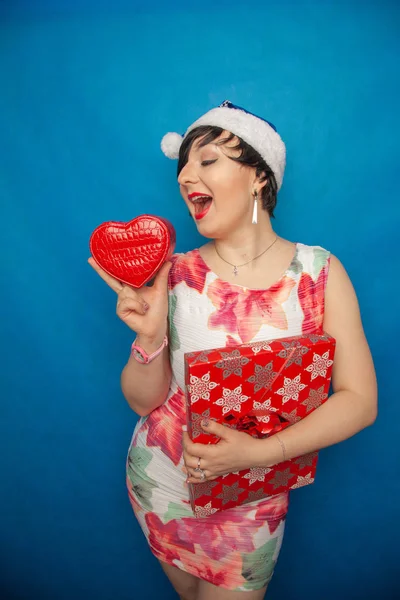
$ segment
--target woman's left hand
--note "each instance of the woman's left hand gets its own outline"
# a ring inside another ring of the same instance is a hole
[[[187,483],[198,483],[213,480],[220,476],[256,466],[260,451],[259,440],[246,433],[237,431],[211,420],[201,424],[205,432],[215,435],[222,439],[216,444],[203,444],[191,442],[188,432],[183,432],[183,456],[188,475]],[[197,467],[202,470],[196,471]]]

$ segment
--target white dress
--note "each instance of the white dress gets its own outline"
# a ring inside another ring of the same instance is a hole
[[[323,324],[324,298],[330,258],[329,252],[320,247],[297,244],[295,256],[283,276],[267,290],[255,290],[223,281],[207,267],[198,250],[174,256],[169,278],[169,345],[173,377],[166,401],[149,415],[139,420],[134,432],[127,460],[127,485],[133,509],[154,554],[157,558],[219,586],[236,591],[250,591],[264,587],[271,580],[282,542],[289,495],[284,493],[200,518],[194,517],[190,505],[182,454],[182,425],[186,424],[184,370],[184,353],[213,348],[311,333],[321,333]]]

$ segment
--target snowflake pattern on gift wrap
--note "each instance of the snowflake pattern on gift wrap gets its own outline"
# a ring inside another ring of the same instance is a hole
[[[268,468],[255,467],[250,469],[248,473],[247,473],[242,477],[245,479],[249,479],[249,484],[251,485],[257,481],[264,482],[266,474],[268,474],[271,470],[272,469]]]
[[[263,424],[269,423],[271,416],[270,418],[270,415],[257,416],[256,414],[256,418],[259,423],[265,423]]]
[[[290,367],[293,363],[301,366],[303,362],[303,356],[309,352],[309,348],[302,345],[298,341],[293,343],[286,342],[282,342],[282,345],[284,345],[285,349],[280,351],[277,355],[281,358],[287,359],[286,368]],[[293,353],[293,348],[296,350]]]
[[[187,354],[187,357],[191,358],[195,357],[193,361],[191,361],[191,364],[202,363],[208,363],[209,361],[209,355],[211,351],[204,351],[202,352],[196,356],[196,353],[192,352]]]
[[[230,353],[225,352],[221,352],[222,360],[217,362],[216,367],[223,370],[223,379],[227,378],[233,374],[242,377],[242,367],[249,363],[249,359],[246,357],[241,355],[240,351],[237,348]]]
[[[313,466],[315,458],[316,458],[318,454],[317,452],[313,452],[296,458],[293,462],[298,465],[302,470],[303,468]]]
[[[254,385],[254,393],[258,392],[262,389],[268,389],[271,385],[276,375],[276,374],[273,370],[273,363],[272,361],[264,367],[255,363],[255,369],[254,374],[247,381]]]
[[[200,399],[210,400],[210,391],[216,388],[218,384],[214,382],[210,381],[210,371],[199,378],[193,375],[190,376],[190,384],[188,385],[188,389],[190,396],[191,404],[193,404]]]
[[[216,400],[214,403],[222,407],[222,411],[223,415],[224,415],[232,410],[240,413],[241,404],[250,398],[242,393],[242,385],[238,385],[233,391],[227,388],[223,388],[223,397]]]
[[[271,412],[276,412],[279,410],[276,408],[271,406],[271,398],[269,398],[262,403],[254,400],[253,405],[253,409],[256,413],[256,411],[260,411],[267,410]],[[266,415],[260,416],[256,414],[256,417],[258,422],[267,423],[270,421],[270,415]]]
[[[251,349],[255,355],[256,354],[258,353],[262,350],[265,350],[272,351],[272,349],[270,345],[266,342],[261,341],[251,345]]]
[[[292,399],[295,400],[299,400],[299,393],[307,386],[301,382],[301,378],[299,373],[297,376],[292,379],[288,378],[289,377],[284,377],[284,386],[277,391],[277,394],[281,395],[283,404],[287,402]]]
[[[227,477],[232,474],[235,475],[239,475],[240,471],[236,471],[236,472],[227,473],[223,475],[222,474],[222,479],[226,478]]]
[[[290,488],[294,489],[299,488],[312,483],[314,482],[314,477],[313,479],[310,472],[308,475],[304,476],[298,476],[296,483]]]
[[[283,471],[278,471],[270,481],[269,483],[273,484],[274,488],[275,489],[276,489],[282,486],[287,486],[292,474],[289,467]]]
[[[249,491],[248,498],[247,502],[252,502],[258,500],[259,500],[265,497],[265,491],[261,488],[256,491]]]
[[[202,496],[211,496],[212,494],[212,489],[219,484],[215,481],[209,481],[199,484],[192,484],[192,491],[193,497],[195,500],[201,497]]]
[[[297,410],[295,407],[290,413],[282,412],[281,415],[284,419],[290,423],[295,423],[301,420],[301,416],[300,418],[297,414]]]
[[[268,399],[261,403],[262,402],[254,401],[253,404],[253,409],[256,410],[267,410],[272,412],[276,412],[279,410],[275,407],[271,406],[271,398],[268,398]]]
[[[319,376],[326,377],[327,373],[327,369],[333,364],[333,360],[329,359],[329,351],[328,351],[321,355],[314,353],[313,358],[313,362],[305,369],[311,373],[311,380],[313,380]]]
[[[201,414],[193,412],[191,414],[192,436],[193,440],[201,434],[211,435],[207,433],[209,432],[204,431],[201,426],[202,419],[210,419],[210,409],[208,408]]]
[[[212,507],[211,502],[208,503],[208,504],[203,507],[199,506],[195,506],[195,512],[196,516],[201,518],[209,516],[217,512],[217,509],[213,508]]]
[[[239,482],[235,482],[233,485],[229,486],[223,485],[222,493],[217,496],[218,499],[222,499],[222,504],[224,505],[231,501],[238,502],[238,496],[246,490],[243,488],[239,488]]]
[[[305,405],[307,413],[314,409],[319,407],[323,402],[327,398],[328,394],[324,392],[324,386],[322,386],[317,390],[310,389],[309,397],[300,404]]]
[[[312,334],[308,336],[310,337],[309,338],[312,343],[317,343],[321,341],[328,341],[329,339],[330,338],[326,335],[318,335]]]

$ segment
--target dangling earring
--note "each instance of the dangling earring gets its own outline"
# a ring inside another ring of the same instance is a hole
[[[252,224],[257,224],[257,208],[258,194],[256,190],[254,193],[254,206],[253,211]]]

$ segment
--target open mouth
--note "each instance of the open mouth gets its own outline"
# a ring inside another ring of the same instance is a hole
[[[195,215],[196,220],[202,219],[207,213],[212,203],[212,197],[207,195],[192,194],[188,196],[191,202],[192,202],[194,207]]]

